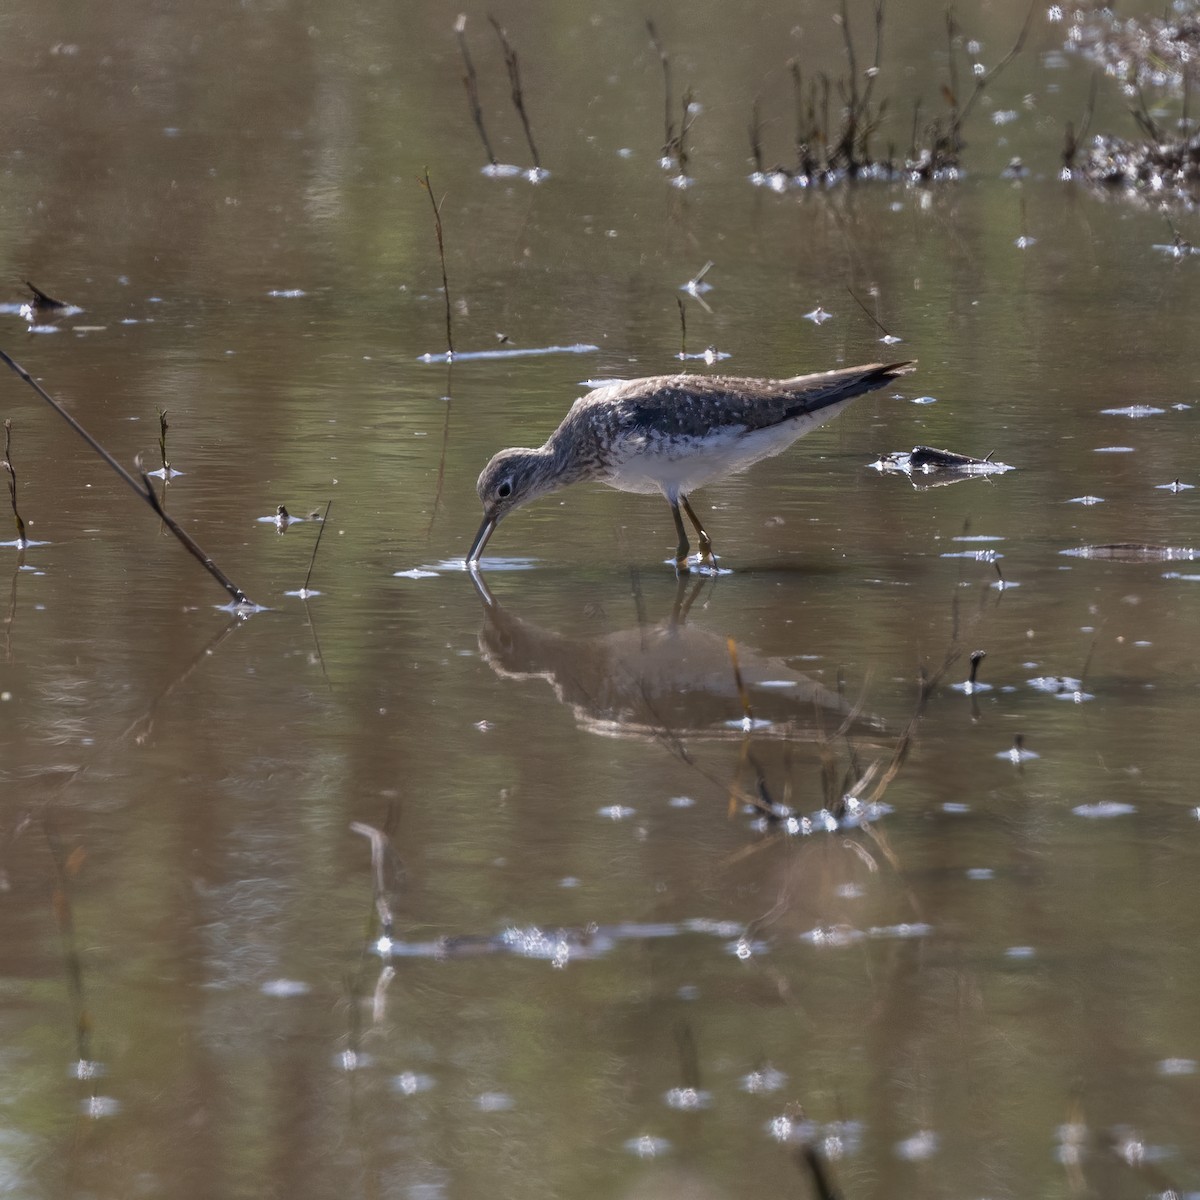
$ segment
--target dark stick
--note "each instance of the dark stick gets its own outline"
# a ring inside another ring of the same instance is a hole
[[[442,275],[445,301],[445,317],[447,337],[448,355],[452,358],[454,353],[452,335],[451,302],[449,291],[444,249],[443,230],[440,214],[440,205],[434,198],[427,167],[423,178],[418,180],[428,193],[433,210],[435,229]]]
[[[6,419],[4,423],[5,433],[5,440],[3,466],[9,477],[9,486],[12,509],[17,532],[17,547],[22,550],[27,546],[26,528],[17,508],[17,477],[11,462],[10,448],[11,444],[11,420]]]
[[[472,117],[491,165],[495,166],[497,161],[484,125],[478,90],[477,75],[469,53],[465,37],[466,15],[459,15],[454,27],[466,71],[463,80]]]
[[[668,56],[659,38],[653,21],[648,19],[645,24],[653,46],[659,56],[663,71],[665,95],[664,112],[664,137],[663,156],[669,156],[672,152],[675,142],[674,127],[671,117],[672,100],[671,95],[671,70]]]
[[[509,42],[505,31],[496,18],[489,13],[489,20],[495,29],[501,42],[511,87],[511,98],[520,118],[531,154],[535,170],[541,170],[540,158],[532,136],[530,124],[525,108],[520,77],[518,55]]]
[[[1027,13],[1023,24],[1015,42],[1010,50],[995,66],[976,79],[975,88],[962,106],[956,113],[952,126],[952,130],[956,143],[962,126],[976,103],[986,88],[1009,64],[1022,50],[1030,29],[1036,6],[1038,0],[1033,0]]]
[[[679,356],[680,361],[686,360],[686,320],[685,307],[681,297],[676,297],[679,311],[681,330],[681,346]],[[15,498],[14,500],[14,511],[15,509]]]
[[[167,413],[165,409],[158,409],[160,427],[159,442],[160,455],[165,482],[170,473],[170,464],[167,458],[166,449],[166,437],[169,427],[167,419]]]
[[[692,109],[694,95],[690,88],[683,93],[682,102],[681,126],[677,144],[677,158],[680,176],[687,177],[688,156],[685,139],[695,119]]]
[[[815,1146],[807,1141],[795,1150],[796,1161],[802,1169],[806,1169],[811,1176],[815,1192],[818,1200],[840,1200],[840,1194],[832,1182],[824,1162]]]
[[[854,292],[848,285],[847,291],[865,314],[887,338],[893,337],[889,330],[870,311],[863,302]]]
[[[752,107],[751,121],[748,129],[753,161],[758,175],[762,175],[764,162],[761,143],[762,125],[759,99],[755,98]]]
[[[308,587],[315,564],[317,553],[332,504],[332,498],[327,503],[327,504],[315,542],[308,570],[304,584],[301,590],[302,594],[308,594]]]
[[[191,536],[164,510],[147,477],[138,464],[142,480],[141,484],[56,400],[21,366],[1,349],[0,358],[44,399],[126,483],[140,497],[147,502],[180,542],[227,592],[232,598],[235,605],[257,607],[216,565]]]
[[[447,370],[447,388],[444,396],[445,410],[437,477],[429,524],[426,531],[426,543],[431,540],[433,529],[442,501],[445,480],[452,399],[452,374],[453,364],[449,363]]]

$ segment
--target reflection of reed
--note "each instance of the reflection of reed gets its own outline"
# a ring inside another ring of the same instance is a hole
[[[595,637],[572,637],[555,633],[512,615],[501,606],[480,576],[471,574],[483,604],[485,620],[478,639],[483,657],[498,675],[509,678],[540,678],[549,683],[559,701],[570,708],[581,728],[606,736],[653,739],[663,736],[734,740],[743,737],[742,706],[725,636],[686,624],[688,612],[704,582],[681,579],[670,618]],[[825,717],[835,727],[854,712],[850,702],[777,658],[764,657],[742,646],[737,655],[743,686],[755,691],[754,710],[756,733],[767,738],[815,740],[823,736]]]

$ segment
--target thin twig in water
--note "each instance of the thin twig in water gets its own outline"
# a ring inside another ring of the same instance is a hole
[[[762,122],[760,108],[760,98],[756,97],[752,105],[751,121],[748,130],[752,156],[756,173],[761,176],[764,171],[764,163],[762,147]]]
[[[235,605],[255,607],[243,591],[228,578],[190,535],[164,510],[139,462],[135,463],[141,476],[142,484],[127,470],[53,397],[21,366],[1,349],[0,358],[47,402],[124,481],[137,494],[151,506],[185,548],[231,596]]]
[[[320,526],[314,545],[307,574],[300,594],[306,598],[309,594],[309,586],[317,555],[332,504],[332,498],[327,503],[325,511],[321,519]]]
[[[441,505],[445,480],[450,422],[452,404],[451,381],[453,367],[452,363],[447,366],[447,388],[443,399],[445,403],[445,411],[435,492],[426,534],[426,543],[431,540],[434,525]]]
[[[1015,42],[1006,55],[993,67],[977,75],[974,89],[954,118],[952,125],[952,135],[957,146],[960,141],[960,131],[968,116],[986,88],[1009,64],[1021,51],[1028,35],[1037,5],[1037,0],[1033,0],[1028,10],[1023,24]],[[953,28],[958,29],[951,14],[950,21]]]
[[[686,350],[686,320],[685,307],[682,298],[677,296],[676,298],[679,312],[681,331],[681,336],[680,351],[678,356],[681,361],[685,361],[687,357]]]
[[[157,409],[159,420],[159,444],[161,464],[165,482],[169,476],[171,468],[167,458],[166,445],[166,439],[169,426],[167,419],[167,412],[164,408]]]
[[[417,180],[428,194],[433,211],[436,237],[439,254],[445,303],[445,321],[446,325],[448,356],[453,357],[454,352],[452,332],[451,300],[448,285],[444,248],[443,229],[440,213],[441,204],[435,200],[430,181],[428,169],[426,167],[423,178]]]
[[[512,101],[521,121],[530,151],[535,170],[541,171],[540,158],[532,134],[530,124],[525,107],[520,76],[518,55],[508,40],[506,32],[495,17],[489,13],[488,19],[496,31],[501,43],[509,76]]]
[[[461,13],[455,22],[454,28],[466,71],[463,80],[472,117],[491,166],[497,165],[497,161],[485,128],[479,99],[477,75],[465,40],[466,15]]]
[[[394,935],[394,917],[387,895],[386,866],[393,852],[390,842],[385,833],[371,825],[359,822],[352,822],[349,827],[354,832],[366,837],[370,842],[373,879],[374,905],[380,920],[382,935],[390,940]]]
[[[26,548],[27,541],[25,524],[18,510],[17,501],[17,477],[11,462],[11,420],[6,419],[4,423],[5,435],[3,466],[8,476],[11,504],[17,535],[17,548],[22,550]]]
[[[885,338],[894,341],[899,341],[900,339],[894,337],[890,332],[867,307],[864,303],[851,288],[847,284],[847,290],[851,297],[864,313],[881,332]]]
[[[658,36],[654,22],[648,19],[646,25],[651,42],[660,59],[664,78],[664,141],[662,153],[664,158],[669,158],[673,153],[675,146],[674,126],[671,115],[672,101],[672,86],[670,62],[667,53]]]

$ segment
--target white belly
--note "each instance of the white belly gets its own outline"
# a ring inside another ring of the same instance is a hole
[[[672,501],[706,484],[741,471],[766,458],[779,454],[800,437],[835,416],[845,406],[838,404],[782,424],[748,433],[740,426],[725,428],[701,438],[666,439],[647,432],[623,439],[613,463],[603,482],[618,490],[637,493],[663,493]]]

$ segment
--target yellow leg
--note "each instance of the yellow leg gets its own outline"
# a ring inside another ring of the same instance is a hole
[[[688,555],[690,549],[678,503],[671,501],[672,514],[678,537],[675,565],[678,573],[683,574],[689,573]],[[683,500],[685,507],[687,502]]]
[[[699,542],[701,564],[713,568],[716,564],[716,560],[712,550],[711,540],[698,519],[686,497],[681,495],[680,502],[684,511],[697,531]]]

